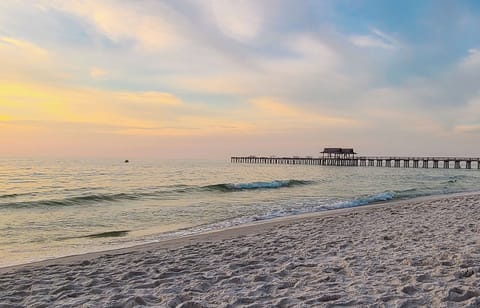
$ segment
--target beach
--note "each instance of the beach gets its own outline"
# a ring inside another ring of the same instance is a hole
[[[67,257],[0,269],[0,307],[37,306],[133,307],[137,305],[167,307],[263,307],[268,306],[383,307],[480,307],[480,193],[420,198],[284,218],[171,240],[123,249]]]

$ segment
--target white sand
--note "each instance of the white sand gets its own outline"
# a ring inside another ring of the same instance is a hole
[[[63,258],[34,264],[0,269],[0,307],[32,306],[43,307],[51,306],[126,307],[141,305],[168,307],[268,306],[387,307],[480,307],[480,193],[444,198],[420,199],[330,212],[280,220],[154,244],[114,251]]]

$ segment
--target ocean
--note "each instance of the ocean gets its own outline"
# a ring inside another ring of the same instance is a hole
[[[135,160],[125,163],[121,160],[74,160],[0,159],[0,266],[6,266],[63,256],[124,247],[163,240],[273,218],[370,204],[375,202],[479,190],[480,169],[429,169],[365,167],[341,167],[286,165],[263,165],[233,164],[228,161],[153,161]]]

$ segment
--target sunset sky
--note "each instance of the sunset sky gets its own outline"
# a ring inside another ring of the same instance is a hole
[[[227,158],[231,155],[316,155],[325,146],[349,146],[364,154],[433,155],[480,155],[480,1],[283,1],[135,0],[125,1],[4,0],[0,4],[0,157],[88,157]]]

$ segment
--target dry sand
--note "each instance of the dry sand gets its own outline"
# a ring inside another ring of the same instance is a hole
[[[278,220],[120,250],[62,258],[33,264],[0,269],[0,307],[41,306],[129,307],[139,305],[162,307],[243,307],[287,306],[310,307],[315,306],[338,307],[480,307],[480,193],[438,198],[420,199],[369,206]]]

